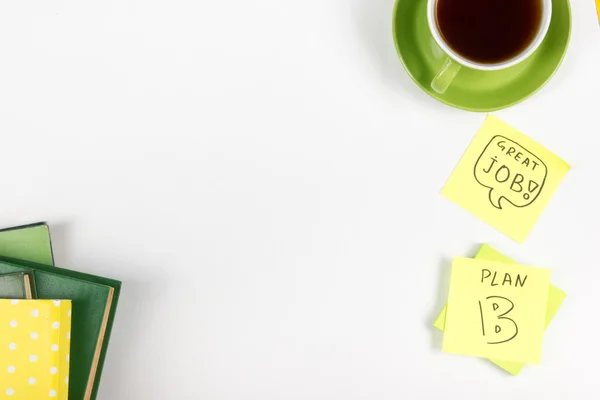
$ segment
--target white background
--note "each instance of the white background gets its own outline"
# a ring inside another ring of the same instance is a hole
[[[600,388],[599,259],[600,33],[593,0],[573,0],[573,40],[563,65],[547,87],[527,102],[495,114],[564,158],[573,167],[524,245],[519,245],[439,195],[439,191],[486,116],[445,107],[421,92],[404,71],[395,52],[391,32],[393,0],[199,0],[8,0],[0,3],[0,38],[1,226],[46,220],[52,225],[58,265],[123,280],[123,291],[99,394],[99,400],[160,399],[278,400],[287,399],[507,399],[592,399]],[[518,378],[511,377],[484,360],[441,353],[441,336],[430,327],[447,294],[450,258],[470,255],[484,241],[522,262],[552,268],[552,281],[570,295],[545,336],[542,366],[528,366]]]

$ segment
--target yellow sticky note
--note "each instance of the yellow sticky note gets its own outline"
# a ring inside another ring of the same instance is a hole
[[[442,190],[441,194],[521,244],[526,238],[564,177],[570,168],[568,164],[539,144],[490,114],[478,132]]]
[[[456,258],[453,260],[443,344],[443,351],[453,353],[524,363],[540,364],[546,311],[550,282],[550,269],[465,258]]]
[[[555,286],[551,284],[549,288],[548,299],[545,317],[545,328],[547,329],[550,323],[560,308],[566,297],[566,293]],[[509,263],[516,263],[509,258],[488,245],[483,244],[478,251],[474,258],[477,259]],[[517,362],[489,359],[495,364],[502,368],[511,374],[517,376],[520,372],[525,364]],[[444,331],[445,327],[447,306],[446,304],[436,319],[433,325],[439,330]]]
[[[45,399],[66,400],[68,396],[71,318],[71,300],[8,300],[0,299],[0,398],[19,400]]]

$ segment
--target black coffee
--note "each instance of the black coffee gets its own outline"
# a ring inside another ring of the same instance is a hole
[[[535,37],[540,27],[542,14],[542,0],[437,0],[436,16],[438,27],[447,44],[455,51],[465,58],[474,62],[491,64],[505,61],[512,58],[525,50]]]

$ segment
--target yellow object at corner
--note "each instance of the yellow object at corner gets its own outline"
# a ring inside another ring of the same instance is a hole
[[[47,399],[64,400],[68,399],[69,355],[70,350],[71,300],[8,300],[0,299],[0,399],[21,400],[40,400]]]

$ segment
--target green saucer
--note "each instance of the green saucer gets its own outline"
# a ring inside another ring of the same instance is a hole
[[[463,67],[445,93],[441,95],[430,88],[431,81],[442,67],[447,57],[436,43],[430,32],[427,21],[427,0],[396,0],[393,17],[393,32],[396,48],[403,65],[413,80],[427,93],[438,100],[451,106],[471,111],[486,112],[509,107],[526,99],[542,88],[559,67],[568,47],[571,29],[571,13],[569,0],[553,0],[552,20],[546,37],[538,49],[526,60],[512,67],[497,71],[481,71]]]

